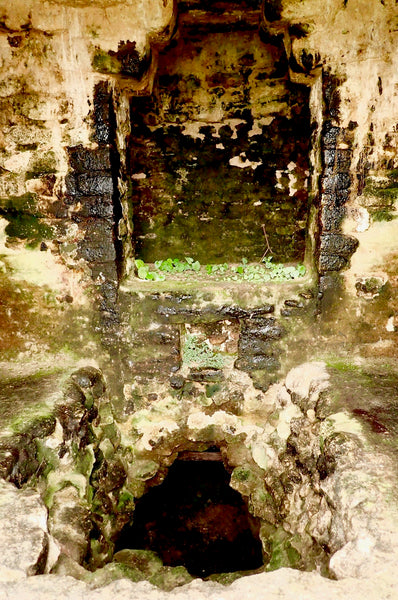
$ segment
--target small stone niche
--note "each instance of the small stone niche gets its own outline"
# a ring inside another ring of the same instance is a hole
[[[210,6],[201,11],[195,3],[180,3],[179,28],[170,45],[159,57],[158,75],[153,94],[148,97],[134,97],[131,102],[131,135],[128,153],[135,252],[136,257],[150,263],[172,257],[191,256],[203,263],[239,262],[244,257],[250,262],[259,262],[269,244],[275,261],[286,263],[304,260],[307,221],[310,130],[309,87],[289,82],[287,60],[282,40],[266,39],[259,30],[260,12],[258,4],[229,2],[227,11],[218,12]]]
[[[185,452],[180,454],[179,459],[174,462],[162,484],[151,489],[137,501],[132,524],[127,524],[121,532],[116,544],[115,553],[127,548],[149,550],[156,552],[166,566],[184,566],[193,577],[207,577],[213,574],[255,570],[263,566],[262,546],[259,536],[260,522],[250,514],[246,504],[241,495],[229,486],[230,477],[223,464],[220,453],[216,447],[206,452]]]

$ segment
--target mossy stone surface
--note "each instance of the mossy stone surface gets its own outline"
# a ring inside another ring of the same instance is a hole
[[[37,204],[37,195],[29,192],[19,196],[8,196],[0,199],[0,210],[6,213],[17,214],[27,214],[38,217],[40,214]]]
[[[149,582],[156,586],[166,591],[170,591],[177,587],[179,587],[189,583],[194,579],[182,565],[177,567],[164,567],[158,571],[152,576],[149,578]]]
[[[49,373],[43,372],[39,372],[31,376],[14,378],[9,380],[2,381],[0,388],[0,397],[2,409],[0,415],[0,425],[4,428],[8,428],[15,433],[21,433],[35,422],[41,419],[45,421],[46,419],[51,417],[54,403],[54,395],[61,394],[62,384],[66,376],[62,369],[56,369]]]
[[[7,215],[6,217],[9,223],[5,230],[5,232],[9,238],[16,238],[26,240],[31,248],[36,248],[42,241],[52,239],[54,235],[54,228],[42,219],[28,214],[21,213],[16,215]]]
[[[92,62],[92,66],[94,70],[100,73],[111,74],[119,74],[122,69],[122,65],[120,61],[114,56],[112,56],[107,52],[99,48],[96,48],[93,57]]]
[[[163,567],[162,561],[156,553],[148,550],[127,549],[118,551],[114,555],[114,561],[128,566],[131,568],[138,570],[148,579],[160,571]]]
[[[284,53],[282,46],[276,44],[272,47],[262,44],[257,32],[246,30],[235,32],[212,31],[210,35],[202,32],[182,32],[175,45],[161,56],[159,67],[159,86],[156,98],[137,98],[132,101],[132,132],[130,149],[131,177],[131,196],[136,256],[149,263],[170,257],[183,258],[188,255],[203,263],[237,262],[244,257],[253,262],[261,260],[269,242],[276,260],[286,262],[302,260],[304,256],[308,201],[307,182],[309,139],[311,135],[308,110],[308,90],[298,85],[287,85],[284,72],[275,77],[276,65]]]

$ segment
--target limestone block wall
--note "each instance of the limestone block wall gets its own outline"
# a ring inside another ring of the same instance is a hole
[[[100,312],[98,329],[111,327],[107,340],[124,339],[118,304],[119,281],[131,268],[133,227],[126,153],[130,131],[130,98],[156,98],[158,57],[175,33],[177,12],[197,11],[199,27],[205,13],[198,2],[175,3],[170,1],[90,2],[24,0],[12,4],[1,2],[1,87],[0,203],[6,276],[10,276],[12,260],[26,279],[30,263],[45,263],[43,274],[57,269],[56,307],[68,310],[68,322],[75,322],[77,302],[88,305],[86,291],[94,289]],[[396,10],[393,2],[330,2],[325,10],[314,0],[241,3],[240,9],[259,19],[261,42],[279,49],[278,61],[284,61],[286,82],[308,87],[311,128],[309,162],[310,172],[307,244],[307,259],[319,281],[319,307],[322,336],[330,336],[332,351],[393,357],[396,345],[398,303],[396,297],[396,149]],[[233,3],[211,5],[216,19],[231,18]]]
[[[320,130],[319,143],[319,172],[323,174],[319,181],[320,213],[320,248],[321,292],[324,296],[323,315],[328,324],[327,331],[344,331],[343,337],[353,335],[362,343],[365,353],[394,355],[396,340],[396,281],[393,273],[396,269],[395,237],[397,232],[396,209],[397,188],[395,171],[396,163],[396,71],[397,11],[394,2],[330,2],[326,6],[310,0],[288,1],[264,3],[264,15],[267,28],[275,35],[283,35],[293,78],[301,80],[320,77],[319,84],[313,84],[313,115]],[[343,266],[342,277],[336,275]],[[352,255],[349,268],[346,261]]]
[[[129,128],[128,96],[151,85],[158,46],[166,40],[174,17],[174,2],[101,3],[20,1],[12,4],[1,2],[1,70],[0,211],[5,261],[6,283],[19,255],[21,279],[25,281],[29,264],[51,263],[59,277],[57,293],[75,306],[98,297],[102,325],[113,324],[118,276],[127,266],[129,243],[123,253],[121,239],[128,239],[129,227],[121,201],[127,185],[123,178],[124,149]],[[116,77],[105,68],[100,57],[124,45],[121,58],[124,68]],[[141,58],[151,72],[140,82],[133,67]],[[42,268],[40,286],[52,286],[51,277]],[[95,291],[86,295],[94,282]],[[73,311],[70,322],[77,318]],[[145,62],[148,53],[151,60]]]
[[[327,373],[322,362],[301,392],[314,363],[296,369],[304,360],[337,359],[359,363],[369,357],[393,365],[396,353],[398,320],[396,234],[397,160],[396,156],[397,14],[393,0],[330,0],[326,6],[317,0],[246,0],[239,9],[255,12],[262,44],[277,48],[283,67],[282,91],[292,84],[306,89],[299,99],[310,119],[309,156],[294,184],[304,185],[308,165],[308,189],[297,199],[307,203],[306,278],[272,285],[209,282],[205,280],[148,282],[135,278],[133,263],[131,187],[148,185],[148,179],[127,171],[138,155],[131,136],[130,107],[155,105],[160,93],[156,74],[164,75],[161,93],[166,107],[167,73],[158,70],[159,55],[176,33],[178,8],[197,10],[199,24],[211,5],[218,28],[234,2],[203,2],[164,0],[19,0],[13,3],[0,0],[0,253],[1,379],[1,475],[20,487],[29,481],[40,489],[50,511],[51,527],[70,566],[59,564],[60,573],[76,570],[89,552],[92,567],[102,566],[112,555],[115,536],[132,517],[135,499],[162,480],[180,451],[204,451],[216,445],[233,474],[232,484],[250,503],[252,513],[264,519],[262,537],[270,561],[283,553],[281,564],[308,567],[326,564],[331,554],[344,550],[334,561],[334,572],[343,577],[346,545],[361,540],[362,512],[356,519],[359,530],[351,529],[351,498],[341,500],[339,474],[345,478],[347,454],[360,475],[366,462],[353,440],[362,427],[345,412],[361,417],[363,426],[390,434],[390,421],[376,422],[360,403],[350,412],[345,378],[336,395],[324,396]],[[213,72],[208,79],[224,99],[233,91],[241,94],[240,81],[232,71],[227,93]],[[223,116],[215,117],[207,105],[204,125],[219,131]],[[294,176],[287,166],[275,180],[287,189]],[[346,520],[343,527],[334,507],[340,500]],[[375,461],[371,476],[379,483],[379,462]],[[388,393],[395,399],[396,380],[392,377]],[[200,133],[214,145],[213,130]],[[373,507],[380,507],[378,488]],[[385,397],[385,388],[373,393]]]
[[[1,101],[2,127],[0,195],[2,212],[16,216],[29,215],[35,222],[10,223],[10,237],[21,239],[52,239],[57,236],[45,229],[43,219],[62,220],[62,227],[56,231],[59,238],[71,239],[81,236],[71,221],[67,206],[63,203],[66,173],[73,168],[68,159],[68,148],[81,145],[88,149],[95,149],[98,143],[109,143],[96,135],[93,121],[95,85],[108,76],[99,74],[101,67],[95,57],[98,53],[116,50],[121,40],[131,40],[138,58],[145,53],[157,36],[161,38],[173,15],[173,3],[102,3],[36,2],[25,1],[12,4],[2,3],[1,63]],[[119,110],[118,118],[120,127],[119,140],[123,129],[123,111]],[[129,72],[120,86],[130,86]],[[113,80],[110,87],[118,87]],[[133,79],[132,88],[137,84]]]

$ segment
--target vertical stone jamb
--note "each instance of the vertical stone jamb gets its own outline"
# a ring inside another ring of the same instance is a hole
[[[79,228],[84,232],[78,246],[78,257],[87,262],[98,293],[100,316],[100,329],[103,342],[112,339],[119,320],[116,306],[119,277],[123,269],[123,247],[118,235],[118,223],[122,214],[118,184],[120,160],[116,145],[116,119],[113,106],[112,91],[108,83],[104,81],[96,85],[94,95],[93,128],[93,148],[78,146],[68,148],[69,162],[71,170],[66,179],[66,202],[70,207],[72,219],[79,224]]]
[[[358,240],[351,236],[345,235],[342,231],[342,223],[346,214],[345,206],[349,199],[352,180],[350,172],[351,168],[353,151],[355,123],[351,122],[347,128],[339,127],[339,106],[340,100],[339,91],[340,81],[329,72],[323,72],[323,121],[321,137],[321,148],[322,170],[320,180],[319,235],[318,258],[318,267],[320,275],[320,292],[328,298],[330,292],[340,287],[340,281],[339,272],[349,264],[349,259],[358,247]]]

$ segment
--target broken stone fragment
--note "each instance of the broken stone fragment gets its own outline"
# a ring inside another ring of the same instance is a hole
[[[105,385],[103,377],[101,372],[97,369],[89,366],[81,368],[76,371],[71,375],[71,379],[79,386],[83,389],[91,389],[92,394],[94,398],[98,398],[103,395],[105,389]]]
[[[177,587],[185,585],[189,583],[194,579],[183,566],[169,567],[165,566],[149,579],[149,582],[158,587],[166,591],[170,591]]]
[[[235,363],[235,368],[248,372],[257,370],[264,369],[268,371],[272,371],[277,370],[280,366],[279,360],[276,357],[263,355],[254,355],[252,356],[248,355],[241,359],[238,359]]]
[[[191,369],[187,380],[198,382],[220,382],[224,380],[224,375],[221,369]]]
[[[284,332],[283,328],[279,325],[274,317],[267,318],[259,317],[247,319],[242,323],[242,334],[248,335],[260,338],[264,340],[273,340],[280,339]]]
[[[18,580],[30,575],[41,574],[50,569],[58,557],[59,551],[55,543],[49,535],[47,527],[47,511],[38,494],[30,490],[19,490],[9,483],[0,479],[0,579],[10,580]]]
[[[84,504],[84,501],[79,497],[79,493],[73,485],[69,485],[54,493],[52,505],[50,509],[49,524],[51,532],[57,541],[63,553],[76,562],[81,564],[87,552],[88,546],[88,536],[92,526],[88,509]]]
[[[173,389],[179,389],[183,388],[185,382],[185,378],[182,376],[177,374],[170,376],[170,384]]]
[[[293,369],[287,374],[285,384],[287,390],[290,394],[293,402],[299,405],[302,411],[306,412],[309,409],[314,409],[321,393],[327,389],[329,385],[329,375],[326,369],[326,364],[319,362],[313,362],[301,365]]]

